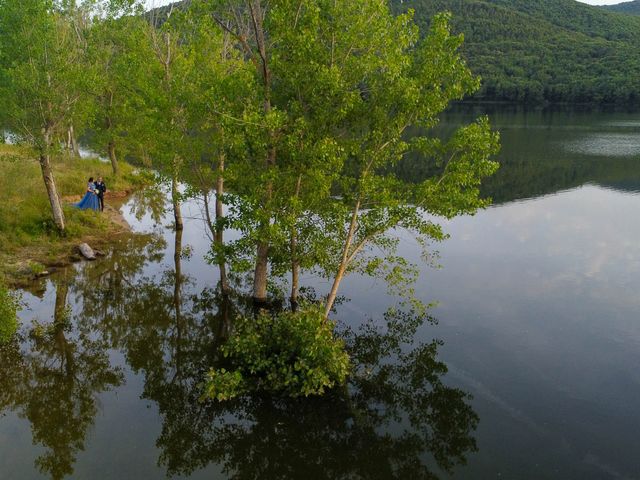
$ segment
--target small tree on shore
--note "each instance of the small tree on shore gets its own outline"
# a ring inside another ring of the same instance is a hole
[[[82,67],[84,51],[78,37],[79,33],[64,12],[64,5],[47,0],[0,0],[0,110],[1,124],[19,138],[32,146],[36,150],[52,212],[53,221],[60,232],[65,231],[65,219],[52,168],[52,153],[59,147],[58,140],[66,136],[69,126],[73,124],[86,90],[87,76],[83,75]]]

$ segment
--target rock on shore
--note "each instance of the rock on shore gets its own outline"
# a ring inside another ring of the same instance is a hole
[[[92,248],[86,243],[83,243],[78,246],[79,251],[82,255],[82,256],[88,260],[96,260],[96,254]]]

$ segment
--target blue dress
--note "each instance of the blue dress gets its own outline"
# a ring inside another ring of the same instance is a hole
[[[73,205],[76,207],[83,210],[91,209],[96,211],[100,210],[100,204],[99,199],[96,193],[97,192],[94,183],[89,182],[87,188],[87,192],[80,202]]]

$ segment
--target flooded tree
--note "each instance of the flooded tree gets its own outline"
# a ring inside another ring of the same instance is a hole
[[[296,305],[301,268],[321,272],[333,282],[325,302],[325,317],[330,313],[344,276],[353,270],[386,277],[402,260],[394,256],[393,241],[386,234],[396,228],[409,229],[427,241],[444,239],[443,231],[427,215],[453,216],[472,212],[488,204],[478,196],[480,181],[498,168],[490,158],[497,150],[498,140],[485,118],[458,130],[447,142],[428,134],[449,102],[476,90],[480,83],[467,68],[458,50],[463,40],[450,33],[447,15],[436,16],[422,41],[410,13],[395,18],[384,1],[278,2],[219,0],[200,7],[231,40],[254,70],[254,89],[244,95],[245,110],[235,127],[245,135],[245,154],[231,162],[226,174],[234,180],[235,203],[230,208],[230,224],[244,234],[231,250],[244,259],[242,265],[253,262],[253,296],[258,304],[266,302],[269,279],[290,271],[291,303]],[[400,180],[393,172],[393,166],[410,151],[419,151],[436,167],[432,176],[417,184]],[[369,247],[382,248],[390,262],[366,258]]]

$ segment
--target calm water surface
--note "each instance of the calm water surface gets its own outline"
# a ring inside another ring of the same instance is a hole
[[[370,354],[347,392],[335,392],[323,399],[293,401],[259,396],[223,406],[198,403],[198,385],[234,312],[245,307],[241,297],[222,305],[215,290],[217,271],[203,261],[208,245],[198,203],[186,205],[187,227],[181,239],[168,228],[169,216],[150,214],[145,199],[134,199],[122,209],[134,228],[149,235],[123,240],[104,261],[69,268],[25,292],[19,340],[0,350],[0,479],[71,478],[111,479],[198,478],[391,478],[640,479],[640,113],[532,112],[494,110],[488,112],[502,135],[501,171],[484,187],[496,204],[474,216],[444,222],[451,239],[436,246],[440,268],[424,267],[417,291],[424,300],[439,302],[432,312],[438,324],[423,324],[414,334],[384,329],[384,312],[392,301],[381,282],[352,276],[345,283],[337,316],[357,332],[349,336],[353,352]],[[471,107],[445,116],[444,131],[482,112]],[[400,232],[402,253],[422,265],[417,241]],[[419,179],[421,172],[415,158],[402,165],[403,176]],[[328,286],[308,275],[303,280],[322,295]],[[415,378],[427,379],[428,392],[413,385]],[[401,339],[402,353],[383,347]],[[370,319],[378,331],[356,329]],[[52,329],[54,318],[67,327]]]

